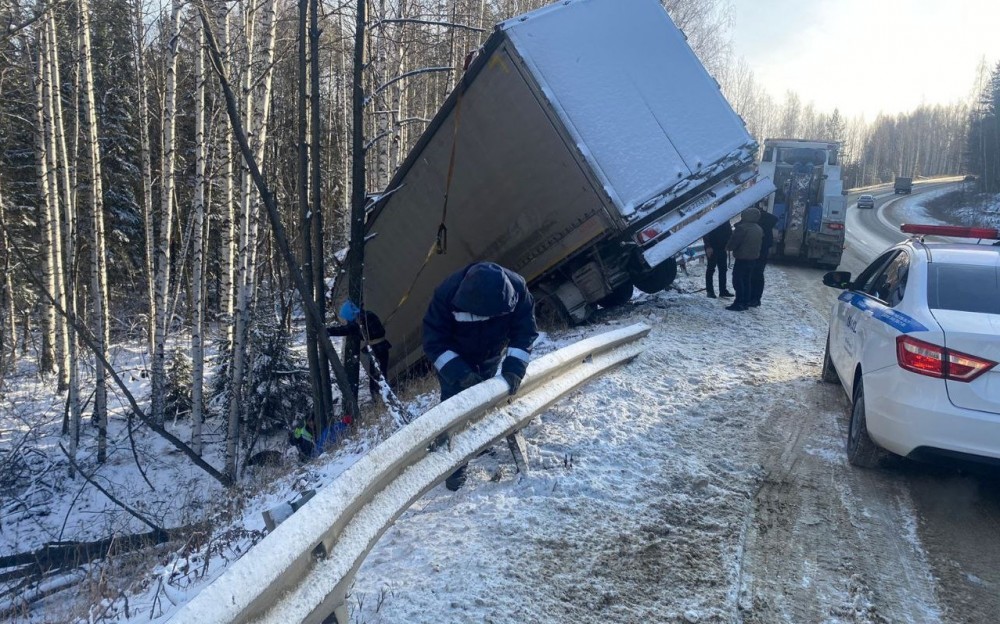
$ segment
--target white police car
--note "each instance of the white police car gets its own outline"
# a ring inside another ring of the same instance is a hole
[[[850,273],[836,271],[825,274],[824,284],[844,290],[833,307],[822,375],[826,382],[840,382],[853,402],[847,446],[848,460],[854,465],[873,468],[887,452],[918,459],[938,456],[1000,463],[1000,294],[1000,246],[987,244],[924,242],[922,235],[986,239],[1000,239],[996,229],[903,225],[902,231],[916,236],[885,251],[852,281]]]

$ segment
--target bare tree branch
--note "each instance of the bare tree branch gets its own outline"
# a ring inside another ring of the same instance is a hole
[[[385,19],[374,22],[373,26],[378,27],[384,24],[398,23],[409,24],[432,25],[458,29],[462,29],[480,33],[487,32],[487,29],[456,23],[442,21],[418,19],[414,18],[393,18],[389,19]]]

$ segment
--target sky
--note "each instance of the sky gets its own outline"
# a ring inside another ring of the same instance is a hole
[[[978,65],[984,57],[993,67],[1000,58],[1000,0],[731,0],[734,11],[733,37],[735,55],[745,58],[764,87],[780,102],[787,90],[797,91],[804,103],[814,102],[818,110],[831,111],[837,106],[847,116],[862,114],[871,121],[879,112],[892,113],[909,111],[922,104],[949,103],[968,98],[976,79]]]

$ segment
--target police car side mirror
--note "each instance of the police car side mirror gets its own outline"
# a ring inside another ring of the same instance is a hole
[[[851,287],[851,273],[844,271],[833,271],[825,274],[823,278],[823,284],[830,287],[844,290]]]

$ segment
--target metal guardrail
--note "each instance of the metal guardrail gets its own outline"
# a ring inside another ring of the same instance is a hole
[[[520,430],[537,414],[592,378],[637,356],[644,348],[638,341],[650,332],[648,325],[637,324],[580,341],[531,362],[517,398],[509,400],[506,382],[494,377],[442,403],[403,428],[367,454],[316,495],[173,616],[171,623],[213,624],[254,622],[286,624],[290,622],[348,624],[345,598],[358,568],[381,536],[411,504],[486,447]],[[452,433],[450,448],[428,451],[433,442],[444,433]]]

